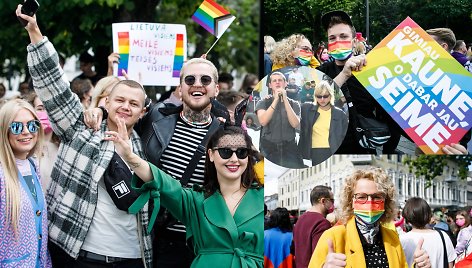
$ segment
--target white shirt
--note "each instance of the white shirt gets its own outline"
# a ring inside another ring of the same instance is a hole
[[[423,249],[428,253],[431,264],[431,267],[439,268],[443,267],[444,257],[444,251],[443,244],[441,238],[439,234],[436,230],[430,230],[426,231],[411,231],[402,235],[400,235],[400,239],[409,267],[412,265],[414,252],[416,248],[418,242],[420,238],[424,238]],[[449,237],[446,233],[442,231],[446,246],[447,256],[448,262],[453,262],[456,258],[456,254],[452,243]]]
[[[96,209],[87,235],[81,249],[98,254],[115,257],[130,258],[141,258],[140,244],[138,234],[137,215],[129,214],[117,208],[106,190],[103,180],[102,178],[98,185],[98,197]]]

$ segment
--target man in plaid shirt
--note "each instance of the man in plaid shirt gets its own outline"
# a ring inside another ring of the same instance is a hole
[[[28,64],[35,91],[43,102],[48,113],[54,131],[61,139],[58,156],[51,175],[52,181],[46,196],[48,208],[50,250],[54,267],[110,267],[111,263],[115,267],[152,267],[152,248],[151,237],[146,231],[149,220],[147,206],[137,215],[131,215],[118,209],[114,204],[104,186],[103,177],[115,152],[113,142],[103,141],[104,130],[117,130],[117,120],[125,120],[134,153],[144,157],[139,136],[133,130],[133,126],[144,113],[145,94],[143,87],[136,82],[128,80],[122,81],[113,88],[107,100],[106,107],[110,115],[102,122],[99,132],[88,129],[84,123],[83,109],[77,96],[71,92],[68,81],[58,63],[58,54],[47,37],[43,37],[34,18],[21,14],[21,4],[16,11],[16,15],[28,21],[26,28],[30,37],[31,43],[28,47]]]

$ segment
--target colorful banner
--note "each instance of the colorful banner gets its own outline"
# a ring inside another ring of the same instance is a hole
[[[215,2],[211,0],[203,0],[205,1],[201,4],[192,17],[192,19],[203,27],[209,32],[214,35],[218,38],[229,28],[235,17],[222,7]]]
[[[183,63],[186,59],[187,51],[187,46],[186,29],[185,25],[173,24],[145,23],[134,22],[132,23],[112,23],[113,47],[114,51],[120,54],[120,60],[117,67],[114,68],[114,76],[122,76],[122,70],[127,72],[130,78],[138,81],[145,85],[175,86],[179,84],[179,76]]]
[[[367,66],[360,72],[353,73],[356,77],[380,104],[426,154],[442,154],[441,148],[452,143],[457,143],[472,126],[472,75],[410,18],[408,17],[371,51],[367,55]]]

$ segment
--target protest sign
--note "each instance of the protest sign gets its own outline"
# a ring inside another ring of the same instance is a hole
[[[410,18],[408,17],[371,51],[367,55],[367,65],[359,72],[354,72],[355,76],[389,114],[405,131],[425,154],[441,154],[443,146],[458,142],[471,127],[472,121],[472,75]]]
[[[127,72],[130,78],[136,80],[140,79],[141,84],[148,85],[174,86],[179,84],[179,76],[183,63],[186,59],[187,51],[187,44],[186,29],[185,25],[173,24],[147,23],[134,22],[130,23],[112,23],[113,47],[114,51],[120,54],[120,60],[117,68],[114,68],[114,76],[122,76],[123,69]]]

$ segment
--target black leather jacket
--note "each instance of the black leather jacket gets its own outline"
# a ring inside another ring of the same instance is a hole
[[[159,167],[160,167],[160,159],[162,154],[169,144],[174,133],[175,127],[180,113],[183,109],[183,106],[175,106],[171,104],[158,103],[151,108],[139,122],[135,125],[135,129],[141,138],[144,152],[148,161]],[[219,120],[216,117],[221,115],[221,111],[212,108],[211,115],[212,113],[212,124],[221,124]],[[207,133],[211,135],[213,133]]]

